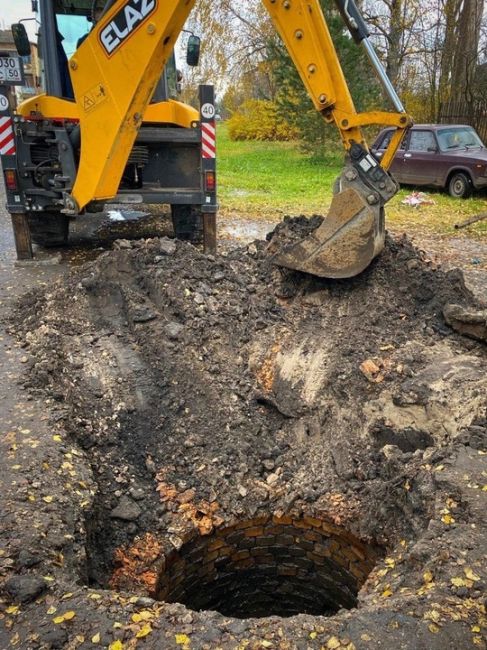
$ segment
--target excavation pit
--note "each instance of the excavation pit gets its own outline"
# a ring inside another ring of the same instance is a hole
[[[347,532],[319,519],[259,518],[240,522],[233,526],[222,528],[212,535],[193,539],[168,556],[157,586],[156,595],[159,600],[172,603],[181,603],[193,611],[212,610],[233,618],[261,618],[271,616],[289,617],[299,614],[331,616],[341,609],[353,609],[357,604],[357,594],[380,556],[379,550],[365,544]]]

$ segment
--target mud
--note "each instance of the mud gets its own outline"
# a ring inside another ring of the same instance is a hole
[[[12,464],[19,463],[18,498],[23,499],[30,528],[14,509],[5,515],[3,644],[26,648],[335,648],[485,648],[486,406],[485,343],[463,337],[448,326],[442,313],[449,303],[467,311],[478,308],[459,271],[439,271],[405,239],[388,239],[386,251],[362,276],[350,281],[325,281],[278,269],[271,263],[274,250],[319,224],[319,218],[286,220],[268,240],[213,257],[171,240],[121,241],[110,251],[44,290],[31,293],[20,302],[10,328],[25,352],[25,389],[49,410],[52,433],[38,462],[24,465],[12,448]]]

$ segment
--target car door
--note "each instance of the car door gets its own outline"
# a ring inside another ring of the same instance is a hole
[[[438,176],[437,163],[439,149],[435,134],[431,129],[412,129],[407,143],[407,147],[403,159],[403,165],[401,173],[402,182],[407,184],[418,185],[436,185]]]

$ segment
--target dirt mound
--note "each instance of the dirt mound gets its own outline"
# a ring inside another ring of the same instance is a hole
[[[385,253],[358,279],[332,282],[278,269],[272,263],[273,250],[318,225],[318,218],[286,220],[269,240],[213,257],[204,255],[189,245],[164,239],[118,243],[118,248],[41,294],[31,294],[16,312],[15,329],[31,355],[28,387],[51,404],[56,422],[90,465],[93,483],[89,503],[84,505],[86,532],[62,571],[95,587],[134,590],[153,606],[147,647],[237,647],[247,639],[256,647],[336,647],[374,648],[384,636],[397,648],[440,647],[478,647],[482,637],[472,632],[483,612],[482,536],[485,532],[485,508],[479,507],[486,428],[485,345],[459,336],[446,325],[442,313],[445,303],[473,307],[460,272],[439,272],[406,240],[388,239]],[[298,618],[240,621],[146,600],[150,596],[239,617],[304,613]],[[143,618],[123,628],[126,640],[142,629]],[[79,594],[88,621],[98,615]],[[112,617],[120,616],[118,606],[111,604]]]

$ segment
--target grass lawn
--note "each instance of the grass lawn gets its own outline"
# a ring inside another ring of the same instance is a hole
[[[227,214],[239,215],[252,218],[281,219],[283,215],[315,214],[325,214],[331,201],[333,184],[342,166],[343,156],[339,154],[329,154],[320,159],[314,159],[303,154],[296,143],[264,142],[232,142],[223,123],[219,126],[218,141],[219,196],[223,217]],[[447,194],[428,190],[429,196],[435,201],[435,205],[426,205],[416,208],[402,205],[401,201],[413,190],[406,187],[387,205],[387,220],[392,229],[448,235],[462,233],[471,237],[487,236],[487,219],[458,233],[453,228],[454,224],[487,210],[487,193],[478,194],[467,200],[452,199]]]

